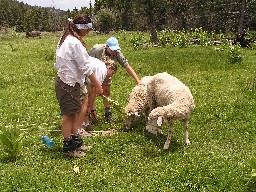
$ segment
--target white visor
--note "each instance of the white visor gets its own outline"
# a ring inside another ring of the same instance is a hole
[[[78,29],[92,29],[92,23],[88,23],[86,24],[75,24]]]

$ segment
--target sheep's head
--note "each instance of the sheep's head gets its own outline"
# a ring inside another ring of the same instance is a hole
[[[143,85],[138,85],[136,86],[135,86],[129,96],[129,101],[126,107],[125,106],[125,110],[126,118],[125,116],[126,125],[125,129],[128,130],[131,128],[131,125],[135,118],[141,115],[144,111],[148,104],[147,91],[147,87]]]
[[[125,121],[125,125],[124,129],[127,131],[131,129],[132,129],[131,126],[135,118],[139,116],[138,112],[134,112],[136,113],[130,113],[126,114]]]
[[[147,126],[146,125],[146,130],[151,133],[156,135],[161,134],[162,134],[162,130],[161,127],[163,119],[163,118],[159,116],[156,121],[155,119],[153,120],[149,120]]]
[[[165,112],[162,107],[160,107],[153,109],[150,113],[148,118],[148,122],[146,128],[147,131],[156,135],[158,134],[162,134],[162,131],[161,127],[163,123],[164,119],[163,117],[164,117]]]

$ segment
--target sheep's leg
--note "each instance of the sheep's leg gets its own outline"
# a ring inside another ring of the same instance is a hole
[[[173,124],[172,122],[169,126],[168,135],[167,136],[167,140],[166,140],[163,148],[164,150],[168,149],[171,141],[171,139],[173,132]]]
[[[146,109],[144,115],[145,113],[145,123],[149,122],[148,121],[148,117],[150,112],[149,109]]]
[[[182,123],[183,121],[184,135],[184,143],[188,145],[190,144],[190,142],[188,138],[188,120],[183,120]]]

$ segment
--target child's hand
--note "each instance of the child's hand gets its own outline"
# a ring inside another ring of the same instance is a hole
[[[103,95],[103,91],[102,86],[98,86],[100,87],[96,88],[96,91],[97,95],[102,97]]]

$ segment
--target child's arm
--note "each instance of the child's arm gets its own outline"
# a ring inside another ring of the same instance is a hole
[[[97,79],[95,73],[93,73],[89,76],[88,77],[92,83],[95,87],[96,89],[96,93],[100,96],[104,95],[103,94],[103,90],[102,87],[100,83]]]

